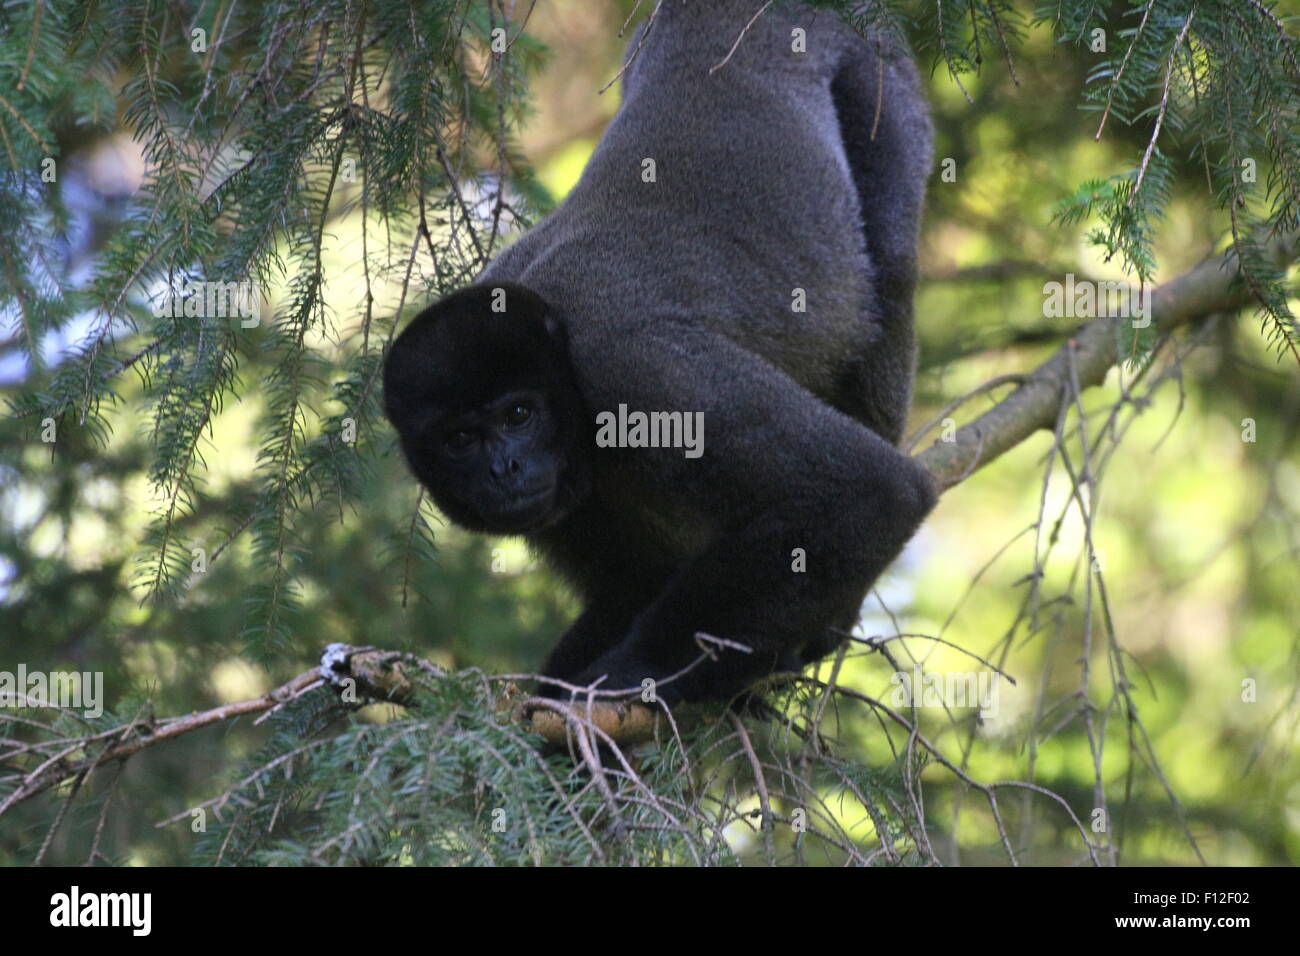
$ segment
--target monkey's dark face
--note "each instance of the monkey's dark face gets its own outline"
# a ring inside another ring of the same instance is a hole
[[[487,404],[440,417],[421,444],[421,454],[410,460],[417,474],[451,518],[466,527],[502,534],[522,533],[549,525],[563,516],[569,503],[561,496],[566,458],[560,425],[544,391],[532,389],[511,389]]]
[[[554,321],[548,322],[545,304],[527,289],[502,285],[499,299],[506,311],[492,311],[493,288],[471,287],[422,312],[393,344],[384,372],[385,406],[411,468],[444,513],[455,523],[472,531],[500,534],[523,534],[556,524],[579,503],[589,487],[585,455],[579,450],[581,403],[569,369],[561,331]]]

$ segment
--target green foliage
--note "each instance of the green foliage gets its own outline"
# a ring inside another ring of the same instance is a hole
[[[1183,150],[1188,175],[1201,170],[1207,189],[1228,213],[1243,272],[1268,316],[1272,342],[1300,361],[1300,328],[1287,304],[1283,273],[1259,254],[1258,235],[1300,230],[1300,130],[1294,121],[1300,102],[1300,43],[1272,11],[1279,5],[1256,0],[1149,0],[1122,10],[1119,44],[1107,43],[1106,58],[1089,74],[1085,107],[1099,114],[1098,138],[1109,119],[1150,128],[1149,141],[1137,167],[1120,178],[1121,185],[1101,212],[1107,229],[1091,232],[1089,240],[1121,259],[1144,283],[1153,275],[1155,225],[1169,202],[1175,174],[1172,146]],[[1074,43],[1086,46],[1093,42],[1089,23],[1074,18]],[[1040,17],[1054,15],[1052,6],[1044,6]]]
[[[1154,251],[1155,232],[1154,223],[1170,200],[1172,189],[1172,174],[1170,165],[1156,149],[1144,176],[1135,171],[1103,181],[1095,180],[1084,183],[1073,195],[1062,200],[1055,210],[1053,218],[1064,225],[1073,225],[1092,215],[1099,215],[1109,227],[1090,229],[1087,239],[1089,243],[1105,250],[1107,261],[1118,255],[1135,270],[1144,289],[1152,283],[1156,267]],[[1139,328],[1128,322],[1116,322],[1117,354],[1136,364],[1150,357],[1155,341],[1155,331],[1151,322]]]
[[[351,720],[331,727],[345,713],[329,690],[306,695],[277,713],[275,735],[239,774],[239,783],[207,803],[221,822],[207,833],[198,849],[201,862],[221,864],[302,865],[733,865],[740,861],[727,828],[758,829],[761,813],[747,799],[749,764],[732,756],[740,733],[725,718],[697,724],[626,754],[592,745],[588,758],[552,746],[510,718],[482,673],[468,670],[445,678],[418,677],[418,704],[380,725]],[[910,837],[905,817],[879,808],[899,804],[902,780],[894,769],[872,771],[807,745],[808,735],[774,733],[756,721],[745,733],[772,746],[764,765],[775,783],[768,852],[787,858],[865,862],[898,862],[898,851],[869,858],[853,851],[852,838],[836,816],[865,802],[890,847]],[[811,715],[816,695],[791,702],[801,724]]]
[[[322,244],[330,221],[360,203],[390,253],[372,264],[376,273],[405,272],[426,252],[434,274],[403,296],[416,301],[452,290],[478,271],[498,239],[503,220],[527,222],[546,200],[513,144],[513,129],[523,115],[523,72],[538,63],[539,48],[525,36],[513,36],[509,56],[493,56],[488,76],[478,64],[496,16],[487,6],[439,2],[339,2],[304,6],[286,2],[228,7],[122,2],[95,6],[56,2],[23,8],[0,37],[0,63],[29,65],[24,84],[1,104],[0,133],[11,163],[0,205],[12,227],[0,240],[0,295],[19,302],[25,350],[36,363],[40,337],[86,311],[96,316],[89,335],[43,384],[36,376],[11,403],[16,416],[104,430],[100,409],[129,367],[143,378],[153,409],[151,482],[160,500],[134,580],[144,597],[176,596],[189,578],[191,547],[180,526],[202,497],[203,443],[225,401],[252,383],[239,381],[240,355],[251,346],[275,359],[258,384],[265,400],[259,457],[260,491],[235,532],[249,531],[264,573],[252,591],[245,635],[252,651],[264,658],[288,646],[296,603],[302,513],[323,499],[353,503],[378,418],[380,355],[398,316],[366,314],[361,322],[340,327],[327,309]],[[51,227],[60,192],[39,182],[42,159],[55,156],[56,126],[112,121],[115,114],[143,147],[148,176],[84,287],[54,268],[35,276],[26,264],[51,262],[62,239]],[[154,316],[161,298],[190,279],[288,286],[263,331],[250,332],[232,316]],[[465,183],[478,177],[495,195],[486,215],[472,209],[450,177]],[[320,337],[346,340],[340,357],[320,347]],[[340,441],[344,419],[356,430],[355,444]]]

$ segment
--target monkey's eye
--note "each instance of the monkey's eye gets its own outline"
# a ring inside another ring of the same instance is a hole
[[[529,421],[533,414],[533,410],[529,405],[520,403],[514,406],[507,412],[504,421],[507,426],[512,427],[517,427],[522,425]]]
[[[470,449],[475,443],[476,439],[473,433],[465,430],[459,430],[448,435],[445,442],[447,448],[453,452],[464,452]]]

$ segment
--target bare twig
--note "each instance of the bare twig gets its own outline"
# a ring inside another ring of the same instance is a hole
[[[768,0],[759,8],[741,30],[727,54],[723,59],[708,70],[708,75],[712,74],[727,64],[735,53],[746,34],[753,25],[771,5],[774,0]]]

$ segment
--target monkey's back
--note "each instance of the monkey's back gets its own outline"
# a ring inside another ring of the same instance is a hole
[[[842,117],[837,111],[831,83],[851,58],[870,63],[869,45],[828,12],[769,12],[751,25],[733,53],[732,45],[756,9],[755,3],[720,0],[706,4],[668,0],[624,77],[624,100],[572,193],[555,212],[503,253],[484,276],[520,281],[562,306],[576,366],[613,349],[633,347],[637,337],[663,328],[705,326],[768,360],[835,405],[850,369],[881,339],[873,263],[864,240],[862,203],[846,151]],[[928,165],[928,142],[918,145],[918,161]]]

